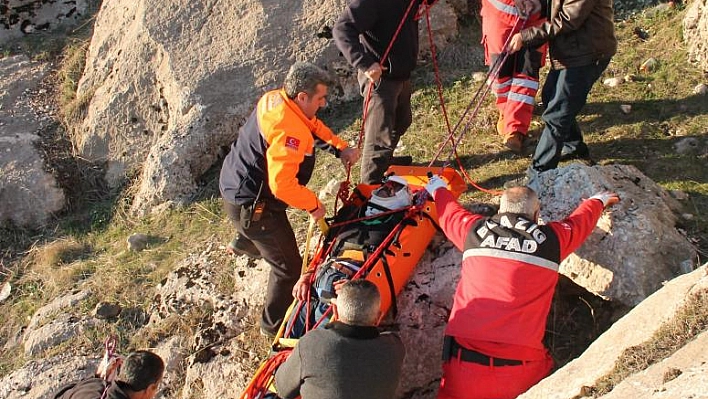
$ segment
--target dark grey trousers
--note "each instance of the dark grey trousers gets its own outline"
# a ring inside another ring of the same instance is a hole
[[[271,268],[268,281],[265,303],[261,321],[261,328],[274,335],[283,321],[285,313],[293,301],[292,290],[301,273],[302,261],[293,230],[287,217],[285,210],[279,211],[270,210],[266,207],[259,221],[252,221],[248,229],[244,228],[240,220],[241,207],[224,201],[224,209],[241,237],[252,241]]]
[[[373,87],[365,121],[365,135],[361,160],[361,182],[367,184],[376,184],[381,183],[383,177],[390,164],[393,153],[401,137],[412,123],[411,98],[411,85],[410,80],[399,80],[381,79],[379,83]],[[361,71],[358,72],[358,79],[362,95],[365,103],[369,87],[369,81]]]

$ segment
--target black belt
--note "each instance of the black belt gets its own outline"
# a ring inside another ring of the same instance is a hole
[[[453,337],[447,337],[446,335],[445,339],[450,341],[450,359],[455,358],[465,362],[469,362],[488,366],[492,365],[497,367],[502,366],[515,366],[522,365],[524,361],[509,359],[491,357],[477,351],[465,348],[461,346],[455,341]]]

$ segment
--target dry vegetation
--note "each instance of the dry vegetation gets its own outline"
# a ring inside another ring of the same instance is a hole
[[[665,359],[708,328],[708,291],[704,290],[696,293],[687,299],[684,305],[676,314],[675,318],[664,323],[649,341],[643,344],[626,349],[617,360],[614,369],[607,375],[596,382],[594,386],[588,389],[588,393],[595,397],[599,397],[610,392],[614,387],[627,377],[645,369],[652,365]],[[663,377],[667,381],[676,377],[676,372],[674,371]]]
[[[103,300],[119,302],[125,310],[117,321],[102,325],[52,351],[59,353],[71,347],[99,355],[103,336],[117,334],[122,350],[149,346],[167,336],[192,334],[210,309],[204,309],[173,316],[136,336],[135,331],[145,325],[155,286],[188,254],[229,241],[232,231],[222,212],[217,187],[218,165],[203,177],[202,188],[194,203],[185,208],[136,220],[126,214],[129,199],[124,192],[106,190],[95,178],[101,171],[70,157],[71,147],[64,136],[56,167],[72,177],[63,182],[70,195],[70,207],[51,230],[29,231],[6,227],[0,230],[0,281],[13,284],[13,297],[0,305],[0,348],[14,338],[35,310],[59,294],[81,287],[101,292]],[[704,73],[687,64],[679,27],[683,12],[674,9],[641,14],[617,24],[621,48],[604,77],[635,75],[635,80],[614,88],[596,84],[580,122],[593,157],[601,164],[618,163],[634,165],[665,188],[689,193],[685,211],[693,217],[680,219],[680,228],[701,252],[702,260],[708,251],[708,153],[677,154],[672,146],[684,137],[696,137],[705,143],[708,138],[708,96],[694,96],[692,87],[706,80]],[[505,181],[523,175],[530,157],[517,157],[504,149],[493,129],[497,113],[487,100],[457,149],[467,173],[485,188],[500,189]],[[605,303],[571,291],[571,298],[555,304],[549,324],[547,341],[560,365],[572,359],[604,330],[611,320],[601,317]],[[470,78],[472,72],[483,71],[476,20],[463,21],[466,30],[461,39],[438,54],[450,123],[454,126],[479,85]],[[440,109],[431,60],[427,60],[415,76],[414,123],[402,141],[403,151],[427,166],[448,133]],[[88,98],[74,98],[88,36],[71,41],[63,52],[56,100],[68,126],[79,118]],[[688,322],[681,319],[645,348],[628,355],[641,368],[665,356],[705,327],[705,295],[695,308],[702,320],[679,332]],[[360,111],[358,102],[331,107],[321,117],[353,142],[359,133]],[[322,156],[310,186],[319,190],[331,177],[345,177],[337,161]],[[138,253],[126,251],[125,239],[133,232],[146,232],[160,238],[148,250]],[[28,360],[19,348],[0,351],[0,377]],[[245,354],[263,353],[267,346],[255,327],[239,340]],[[220,289],[229,293],[234,280],[229,258],[224,255]],[[305,234],[307,215],[294,211],[290,215],[301,238]],[[637,67],[650,56],[659,60],[659,69],[642,75]],[[626,371],[620,371],[597,385],[598,392],[624,378]],[[472,190],[464,196],[485,202],[492,197],[487,193]],[[619,104],[632,104],[634,110],[628,116],[620,113]],[[633,33],[638,26],[650,33],[646,41]],[[80,305],[88,313],[98,300],[91,298]],[[539,134],[542,122],[535,117],[532,133]],[[452,161],[446,149],[439,161]]]

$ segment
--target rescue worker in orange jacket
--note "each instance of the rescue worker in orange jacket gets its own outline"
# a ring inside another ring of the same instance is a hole
[[[544,62],[546,45],[540,46],[526,46],[514,53],[509,55],[500,67],[498,75],[492,83],[492,90],[496,97],[496,103],[499,113],[497,130],[506,146],[515,153],[522,154],[525,140],[531,120],[535,102],[535,96],[539,87],[539,71]],[[483,43],[485,50],[485,62],[491,68],[504,53],[505,46],[511,36],[525,27],[538,26],[545,21],[540,12],[540,3],[527,0],[482,0],[481,14],[482,18]]]
[[[463,252],[461,274],[454,296],[454,300],[445,334],[443,374],[437,399],[513,399],[548,375],[554,363],[543,344],[546,322],[558,277],[558,269],[561,262],[581,245],[593,230],[604,209],[619,202],[619,196],[610,192],[600,192],[580,204],[567,219],[539,225],[537,221],[540,210],[539,200],[535,192],[527,187],[514,187],[506,190],[502,196],[498,214],[491,217],[469,212],[457,203],[441,177],[433,176],[425,188],[434,198],[441,228],[449,240]]]
[[[282,89],[268,92],[260,98],[255,109],[240,130],[238,138],[233,144],[222,166],[219,183],[225,210],[239,234],[227,247],[233,253],[265,258],[271,267],[261,325],[262,335],[275,336],[292,298],[291,292],[299,276],[302,262],[294,234],[285,212],[288,206],[306,210],[315,220],[325,216],[325,208],[314,193],[306,187],[315,166],[315,146],[332,153],[341,159],[346,168],[352,166],[359,157],[359,149],[351,148],[316,117],[317,110],[325,106],[330,77],[314,64],[299,62],[290,67]]]

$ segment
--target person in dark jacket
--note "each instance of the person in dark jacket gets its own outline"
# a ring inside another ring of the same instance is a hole
[[[410,159],[393,160],[393,153],[401,137],[412,123],[410,75],[416,66],[419,47],[417,13],[422,0],[352,0],[334,25],[332,32],[336,45],[346,59],[356,70],[361,93],[364,98],[365,132],[362,156],[361,175],[361,182],[367,184],[380,184],[389,165],[393,163],[410,163]],[[391,42],[393,42],[387,57],[381,65],[382,59]],[[401,21],[404,22],[396,38],[394,36]],[[366,100],[369,89],[372,93],[367,107]],[[436,1],[429,1],[431,5]]]
[[[561,159],[582,158],[589,159],[589,150],[583,139],[576,117],[584,106],[591,88],[607,67],[617,48],[617,40],[614,33],[613,0],[541,0],[542,13],[547,16],[547,21],[541,25],[527,28],[513,36],[510,45],[510,51],[516,51],[525,46],[534,46],[548,41],[551,69],[542,90],[542,100],[546,107],[542,117],[545,123],[545,127],[536,148],[528,174],[532,185],[537,174],[555,168]]]
[[[307,211],[316,220],[325,216],[325,207],[307,186],[315,164],[315,147],[328,151],[341,159],[345,167],[351,167],[359,158],[359,150],[349,146],[316,117],[317,111],[325,105],[331,79],[323,70],[310,63],[296,62],[289,70],[282,89],[268,92],[261,97],[255,109],[241,128],[238,138],[233,144],[222,165],[219,184],[225,210],[237,231],[237,237],[228,245],[233,252],[247,254],[253,257],[263,257],[271,267],[261,325],[262,334],[274,337],[293,298],[290,293],[300,275],[302,263],[294,233],[286,214],[286,209],[290,206]]]
[[[118,376],[114,381],[109,382],[101,378],[95,377],[76,382],[62,387],[53,399],[152,399],[156,395],[164,373],[164,361],[157,355],[148,351],[137,351],[126,357],[121,364]]]
[[[443,374],[437,399],[514,399],[548,375],[554,363],[543,343],[546,323],[558,277],[559,264],[580,246],[592,232],[604,209],[619,202],[619,196],[610,192],[600,192],[581,203],[566,219],[538,225],[540,202],[535,192],[527,187],[516,187],[505,190],[501,198],[498,214],[491,217],[468,211],[456,202],[445,181],[438,176],[433,176],[425,188],[434,198],[441,229],[449,240],[463,253],[460,279],[457,285],[443,344]]]
[[[277,370],[275,376],[275,385],[279,398],[292,399],[299,395],[308,399],[357,399],[361,398],[374,399],[393,399],[400,379],[405,350],[400,338],[392,333],[379,333],[376,324],[379,317],[380,295],[377,288],[372,282],[362,279],[356,279],[342,285],[333,301],[336,321],[329,324],[323,329],[314,329],[304,335],[299,341],[287,359]]]

